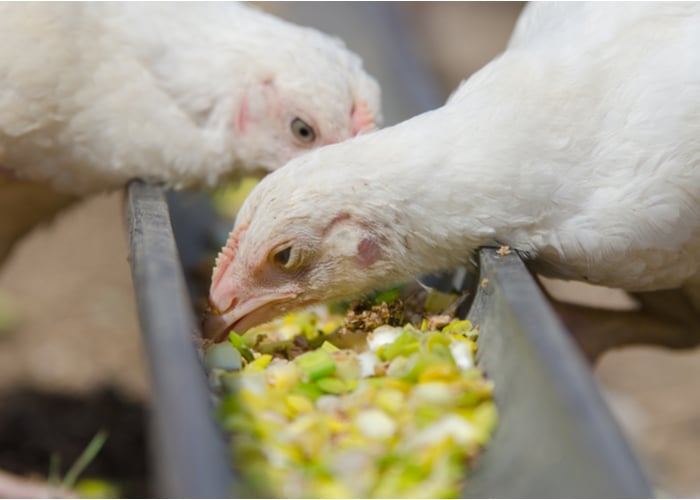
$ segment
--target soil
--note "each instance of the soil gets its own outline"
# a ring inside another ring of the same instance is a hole
[[[146,458],[145,410],[142,403],[124,396],[120,391],[107,387],[78,395],[37,389],[32,387],[17,387],[0,395],[0,469],[24,476],[35,476],[41,479],[50,474],[47,466],[55,455],[59,461],[57,469],[58,477],[63,477],[94,436],[103,428],[109,432],[107,441],[95,460],[88,467],[81,477],[104,478],[117,485],[121,497],[134,498],[149,496],[148,479],[148,466]]]
[[[128,265],[126,236],[123,218],[123,194],[115,193],[108,196],[99,196],[67,209],[49,225],[39,228],[16,247],[0,272],[0,299],[16,318],[16,326],[0,331],[0,470],[38,478],[47,478],[52,453],[61,458],[60,474],[64,473],[100,428],[110,432],[106,444],[82,477],[96,477],[117,482],[123,496],[145,497],[149,494],[146,455],[146,405],[148,394]]]

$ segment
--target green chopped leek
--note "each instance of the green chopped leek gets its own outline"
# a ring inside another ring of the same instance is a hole
[[[336,366],[331,356],[325,350],[318,350],[305,353],[296,358],[295,362],[302,372],[304,380],[313,381],[323,377],[325,377],[335,372]]]
[[[479,449],[487,444],[499,419],[492,398],[493,385],[474,364],[478,332],[469,321],[429,314],[402,327],[376,323],[376,316],[391,322],[399,316],[373,314],[366,336],[343,336],[339,329],[343,322],[342,317],[318,310],[292,314],[251,330],[242,337],[232,335],[231,344],[242,358],[243,369],[223,371],[219,362],[214,370],[219,389],[224,391],[216,413],[222,428],[233,435],[232,453],[242,478],[262,496],[311,498],[386,497],[438,498],[459,496],[469,467]],[[446,296],[432,294],[431,312],[438,312],[448,301]],[[370,316],[354,310],[352,317],[353,328]],[[386,300],[397,299],[393,294],[381,297],[383,312],[389,310]],[[347,346],[349,339],[360,340],[360,345]]]

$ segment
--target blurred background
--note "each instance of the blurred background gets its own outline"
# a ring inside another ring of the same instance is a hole
[[[52,453],[69,466],[99,428],[106,427],[111,432],[106,446],[89,470],[89,474],[107,477],[122,483],[121,496],[148,495],[144,413],[149,401],[148,381],[142,353],[131,284],[122,192],[94,197],[65,211],[51,224],[37,230],[17,246],[0,273],[0,469],[46,478]],[[638,347],[605,354],[593,371],[610,405],[661,496],[700,497],[700,393],[695,386],[700,377],[700,350],[677,352]],[[414,32],[414,48],[423,64],[432,71],[444,98],[463,80],[503,50],[523,3],[464,3],[418,2],[397,4],[403,22]],[[620,294],[587,286],[548,282],[554,295],[588,303],[625,303]],[[260,6],[280,16],[293,19],[294,4],[267,3]],[[349,47],[361,53],[366,50],[347,40]],[[376,69],[366,64],[371,74]]]

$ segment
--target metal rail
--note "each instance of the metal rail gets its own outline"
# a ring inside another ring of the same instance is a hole
[[[130,245],[130,262],[141,330],[150,370],[153,396],[150,417],[151,450],[155,472],[155,485],[158,496],[173,498],[226,498],[233,494],[234,478],[229,465],[229,460],[223,434],[212,418],[212,408],[205,372],[198,356],[193,336],[196,332],[193,314],[172,232],[168,209],[162,188],[134,180],[128,187],[127,213]]]
[[[465,494],[469,497],[492,497],[647,498],[654,496],[647,481],[601,396],[587,364],[565,330],[532,277],[516,253],[500,257],[494,249],[481,249],[479,282],[487,278],[485,286],[479,286],[468,318],[480,326],[478,361],[495,383],[495,396],[501,419],[493,439],[468,480]]]

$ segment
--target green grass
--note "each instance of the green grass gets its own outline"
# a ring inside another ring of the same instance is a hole
[[[51,490],[55,491],[59,490],[68,491],[75,489],[79,477],[84,471],[94,460],[104,445],[108,437],[108,432],[102,429],[94,436],[66,473],[62,480],[60,478],[60,456],[56,453],[52,454],[50,462],[48,482]]]

